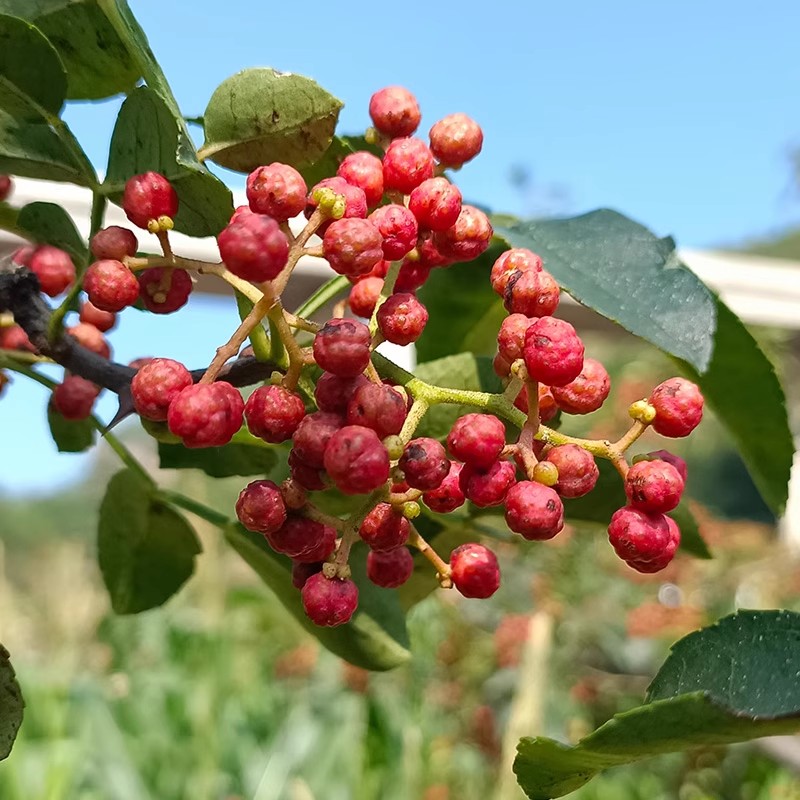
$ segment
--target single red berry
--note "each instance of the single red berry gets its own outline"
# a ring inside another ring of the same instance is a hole
[[[333,434],[328,442],[324,456],[324,468],[339,490],[346,494],[363,494],[373,491],[388,480],[390,468],[388,453],[375,432],[362,426],[348,425]]]
[[[373,313],[383,287],[384,282],[383,278],[377,277],[366,277],[356,282],[351,289],[349,294],[348,301],[349,307],[352,313],[356,316],[367,319],[371,317]]]
[[[661,514],[652,514],[629,507],[623,507],[613,514],[608,529],[609,540],[618,556],[632,567],[641,572],[654,572],[664,568],[672,557],[677,546],[675,542],[676,525],[674,529],[668,522],[669,518]]]
[[[564,386],[552,388],[552,395],[559,408],[563,411],[570,414],[587,414],[598,410],[607,398],[610,391],[610,378],[604,366],[597,359],[585,358],[581,372],[574,380]]]
[[[305,415],[305,406],[300,396],[280,386],[268,385],[257,388],[247,400],[244,411],[247,427],[251,433],[269,443],[276,444],[286,441],[292,437]]]
[[[0,202],[5,202],[11,194],[13,187],[13,183],[9,175],[0,175]]]
[[[286,236],[275,219],[261,214],[255,214],[247,216],[243,216],[228,225],[217,238],[221,258],[232,273],[245,280],[258,283],[271,280],[277,277],[287,264],[289,250],[289,244]]]
[[[153,313],[164,314],[173,313],[185,305],[192,290],[193,285],[191,277],[185,269],[154,267],[143,271],[138,277],[139,285],[139,298],[146,309]]]
[[[564,386],[577,378],[583,368],[584,354],[584,346],[573,326],[562,320],[550,317],[542,317],[534,322],[526,331],[523,356],[530,378],[552,386]]]
[[[81,304],[79,311],[79,320],[84,323],[92,325],[102,332],[106,332],[112,329],[116,323],[116,314],[99,309],[88,300]],[[137,283],[137,296],[138,294],[138,281]]]
[[[519,313],[513,313],[504,319],[500,327],[497,338],[499,353],[509,365],[515,361],[522,358],[526,331],[533,321],[526,315]]]
[[[269,165],[259,167],[249,174],[247,180],[246,193],[251,210],[257,214],[266,215],[280,223],[285,222],[303,212],[306,204],[307,186],[301,174],[294,168],[286,164],[276,162]]]
[[[394,139],[389,145],[383,158],[383,165],[384,185],[387,190],[396,190],[404,194],[409,194],[424,181],[433,177],[435,166],[433,156],[429,148],[422,140],[410,137]]]
[[[177,194],[171,184],[163,175],[153,172],[148,172],[143,174],[134,176],[128,180],[125,186],[122,202],[123,210],[130,221],[139,227],[146,229],[150,220],[155,220],[162,216],[173,218],[178,213],[179,202]]]
[[[639,461],[631,466],[625,479],[625,490],[630,506],[640,510],[655,513],[665,513],[671,511],[679,504],[684,488],[684,481],[679,472],[673,465],[665,461],[654,460],[650,461]]]
[[[337,176],[342,178],[348,183],[361,189],[365,193],[367,205],[371,207],[378,205],[383,197],[384,190],[383,167],[381,159],[369,152],[359,151],[346,156],[342,161],[337,171]]]
[[[321,411],[305,416],[298,426],[293,436],[293,450],[297,459],[312,468],[318,470],[324,467],[324,454],[330,439],[344,424],[343,418],[337,414]],[[310,488],[305,481],[300,481],[306,488]]]
[[[27,333],[17,324],[0,328],[0,349],[25,351],[35,353],[36,349],[30,340]]]
[[[368,382],[358,387],[354,392],[347,408],[347,424],[363,426],[374,430],[380,439],[399,433],[407,416],[407,405],[405,397],[393,387],[385,384],[377,384]]]
[[[461,417],[455,421],[447,437],[447,448],[456,459],[478,468],[488,468],[498,459],[505,444],[505,426],[496,416],[488,414],[471,413]]]
[[[479,544],[469,543],[461,546],[452,551],[450,558],[451,578],[457,590],[464,596],[470,598],[488,598],[496,592],[500,584],[500,571],[496,556],[491,550]]]
[[[365,370],[370,360],[371,335],[367,326],[358,320],[336,318],[327,322],[314,337],[313,353],[316,363],[324,370],[343,377],[354,377]]]
[[[366,516],[359,529],[359,534],[362,539],[373,551],[385,551],[392,550],[403,545],[407,542],[410,532],[410,523],[402,514],[387,503],[378,503]]]
[[[478,468],[468,464],[464,464],[459,477],[459,485],[466,498],[479,507],[490,507],[502,504],[508,491],[515,482],[516,478],[516,471],[514,466],[510,461],[496,461],[487,468]]]
[[[90,248],[95,259],[100,260],[108,259],[121,261],[126,257],[132,257],[136,255],[138,248],[138,242],[134,233],[128,229],[117,226],[109,226],[97,232],[91,239]]]
[[[637,456],[633,461],[644,460],[662,460],[672,465],[678,472],[685,484],[687,477],[687,465],[684,459],[664,449],[653,451],[643,456]]]
[[[13,263],[19,266],[29,267],[31,259],[37,248],[33,246],[22,246],[13,251],[10,257]]]
[[[243,421],[244,403],[238,390],[225,381],[218,381],[210,384],[194,384],[182,390],[172,401],[168,409],[167,422],[171,432],[182,439],[187,448],[218,447],[227,444],[241,427]]]
[[[533,481],[521,481],[510,488],[505,499],[505,519],[511,530],[522,535],[526,540],[550,540],[563,529],[564,519],[564,508],[561,499],[553,489]]]
[[[421,120],[421,113],[417,99],[411,92],[401,86],[388,86],[374,93],[369,101],[369,113],[375,128],[383,134],[392,138],[410,136],[418,127]]]
[[[415,261],[408,259],[404,260],[398,273],[394,288],[394,293],[413,293],[423,286],[429,276],[431,271],[431,267],[424,264],[419,260]]]
[[[326,485],[323,479],[323,475],[321,470],[307,464],[299,458],[294,450],[290,450],[288,458],[288,464],[292,480],[308,491],[319,491],[325,489]]]
[[[156,421],[166,421],[170,404],[181,391],[193,383],[192,376],[183,364],[171,359],[156,358],[138,370],[131,382],[131,391],[135,409],[140,416]]]
[[[236,207],[234,211],[229,220],[229,224],[240,220],[245,217],[251,216],[256,212],[253,212],[249,205],[242,205]]]
[[[344,198],[345,204],[344,218],[367,218],[367,197],[362,189],[349,183],[341,177],[335,176],[322,180],[313,187],[306,199],[305,216],[309,219],[318,206],[318,201],[313,198],[316,190],[326,188],[331,190]],[[333,220],[327,219],[318,228],[317,232],[321,237]]]
[[[451,227],[434,235],[433,242],[436,248],[443,256],[460,262],[471,261],[483,253],[489,246],[493,233],[493,228],[485,213],[470,205],[463,205],[456,222]]]
[[[384,588],[395,588],[403,584],[411,577],[414,567],[413,557],[406,547],[398,547],[392,550],[378,552],[372,551],[367,555],[366,568],[367,576],[372,583]]]
[[[77,375],[67,375],[61,384],[55,387],[52,397],[53,408],[66,419],[78,421],[88,418],[91,414],[94,403],[100,392],[99,387],[87,380]]]
[[[482,148],[483,140],[483,133],[479,125],[464,113],[455,113],[445,117],[434,124],[429,133],[431,150],[439,162],[446,166],[457,167],[469,161],[479,154]]]
[[[434,239],[435,233],[422,233],[419,238],[417,244],[417,252],[419,264],[430,269],[435,268],[443,268],[455,263],[455,259],[447,257],[440,252],[436,246]]]
[[[540,383],[538,384],[539,406],[539,417],[541,423],[546,423],[552,420],[558,413],[559,409],[552,394],[550,387]],[[523,386],[519,394],[513,404],[522,411],[527,414],[529,410],[527,391],[527,387]]]
[[[352,580],[341,580],[337,578],[326,578],[323,573],[319,572],[307,578],[301,591],[303,606],[306,614],[314,623],[321,626],[332,627],[347,623],[352,617],[358,605],[358,588]]]
[[[128,366],[133,369],[138,371],[138,370],[156,359],[152,357],[140,357],[134,359],[128,363]]]
[[[80,322],[77,324],[67,328],[66,332],[76,339],[80,345],[86,349],[99,355],[104,358],[109,359],[111,355],[111,348],[106,339],[100,331],[92,325]]]
[[[516,272],[510,276],[506,286],[504,301],[505,308],[511,313],[521,313],[529,317],[542,317],[552,315],[558,306],[560,298],[560,288],[551,274],[543,270],[539,271],[529,270],[525,272]]]
[[[352,378],[346,378],[326,372],[322,374],[318,380],[314,390],[316,403],[320,411],[332,412],[342,415],[346,414],[349,402],[356,390],[370,381],[362,373]]]
[[[103,311],[114,313],[134,304],[139,297],[140,285],[134,273],[120,261],[108,259],[93,262],[86,271],[83,280],[83,286],[92,304]]]
[[[309,548],[294,560],[310,563],[317,563],[326,561],[336,548],[337,533],[333,527],[323,525],[321,530],[316,535],[309,537]]]
[[[674,438],[687,436],[700,423],[703,413],[704,399],[697,385],[683,378],[674,377],[657,386],[650,395],[649,402],[656,410],[656,417],[652,424],[654,429],[663,436]]]
[[[55,297],[61,294],[75,281],[76,273],[72,260],[66,252],[58,248],[48,245],[41,245],[35,249],[30,258],[29,267],[38,279],[42,292],[51,297]]]
[[[274,532],[283,526],[287,518],[287,510],[279,488],[274,482],[266,480],[257,480],[248,484],[239,494],[236,505],[236,513],[239,520],[244,527],[251,531],[266,534]]]
[[[411,192],[409,200],[409,209],[415,217],[421,228],[434,231],[445,231],[456,223],[462,207],[462,195],[459,189],[444,177],[435,177],[424,181]]]
[[[287,508],[294,511],[302,509],[308,503],[308,492],[304,487],[290,477],[282,482],[280,488],[281,495]]]
[[[490,280],[493,290],[502,297],[505,297],[507,286],[512,277],[518,278],[520,274],[530,271],[539,272],[543,271],[543,263],[541,257],[526,248],[515,248],[506,251],[499,256],[494,263],[491,271]]]
[[[460,507],[466,499],[459,483],[459,478],[463,465],[457,462],[451,461],[448,473],[437,488],[423,493],[422,500],[432,511],[439,513],[449,513]]]
[[[450,463],[443,445],[435,439],[424,437],[420,437],[412,440],[407,444],[399,461],[399,467],[402,471],[409,486],[424,491],[435,490],[440,486],[450,471]]]
[[[551,448],[547,453],[545,459],[558,469],[559,480],[553,487],[562,497],[571,498],[581,497],[591,491],[596,484],[599,477],[599,471],[592,454],[577,445],[567,444]]]
[[[332,222],[325,231],[323,241],[323,253],[332,269],[339,274],[352,278],[357,278],[368,274],[383,257],[382,245],[383,241],[382,235],[372,220],[356,218],[344,218]]]
[[[305,517],[296,515],[288,515],[285,522],[277,529],[265,532],[266,539],[273,549],[297,561],[308,563],[323,561],[335,548],[336,533],[331,527]]]
[[[323,564],[321,562],[311,563],[306,563],[294,561],[292,565],[292,583],[295,588],[302,589],[309,577],[313,575],[321,572]]]
[[[378,229],[383,239],[382,247],[384,258],[391,261],[399,260],[405,257],[416,246],[418,231],[418,224],[415,216],[409,209],[404,206],[396,204],[388,204],[375,209],[368,218]]]
[[[392,294],[378,309],[377,320],[379,331],[385,340],[398,345],[407,345],[416,341],[421,335],[428,320],[428,313],[425,307],[413,294],[407,293]]]

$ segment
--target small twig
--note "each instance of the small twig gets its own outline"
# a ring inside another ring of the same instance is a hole
[[[452,580],[450,576],[450,567],[427,542],[420,534],[414,525],[411,523],[411,534],[409,538],[409,544],[419,550],[422,555],[433,565],[436,570],[439,583],[442,588],[452,588]]]

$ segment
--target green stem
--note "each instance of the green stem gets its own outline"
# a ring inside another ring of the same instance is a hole
[[[429,407],[428,401],[422,399],[415,399],[409,411],[399,435],[404,444],[410,440],[419,424]]]
[[[369,324],[370,333],[374,336],[378,328],[377,317],[377,313],[380,307],[393,292],[402,265],[402,261],[394,261],[391,264],[384,280],[383,285]]]
[[[256,357],[260,361],[273,361],[272,356],[270,343],[265,330],[262,324],[258,324],[251,331],[249,335],[249,339]],[[235,291],[235,296],[241,321],[249,314],[252,309],[254,304],[240,292]]]
[[[304,318],[308,318],[325,305],[332,299],[350,286],[350,283],[345,276],[338,276],[328,281],[320,287],[295,311],[296,316]]]
[[[157,497],[169,504],[171,504],[190,512],[213,525],[223,530],[229,529],[235,524],[229,517],[193,499],[174,491],[162,489],[158,491]]]

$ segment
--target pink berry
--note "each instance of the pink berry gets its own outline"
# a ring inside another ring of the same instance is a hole
[[[574,444],[567,444],[551,448],[547,452],[545,460],[555,465],[558,471],[559,480],[553,488],[563,497],[570,498],[580,497],[591,491],[595,486],[599,477],[599,470],[591,453]]]
[[[561,499],[553,489],[533,481],[521,481],[510,488],[505,499],[505,519],[510,529],[529,540],[547,540],[552,538],[563,529],[564,519],[564,508]]]
[[[373,154],[365,151],[359,151],[346,156],[342,161],[337,171],[337,175],[352,185],[362,189],[366,197],[367,205],[371,207],[378,205],[383,197],[384,190],[383,167],[381,160]]]
[[[552,395],[550,387],[540,383],[538,391],[539,399],[539,414],[540,422],[545,424],[553,419],[557,414],[559,410]],[[513,404],[522,411],[527,414],[529,410],[527,391],[527,387],[523,386],[518,396]]]
[[[407,137],[394,139],[389,145],[383,158],[383,165],[384,185],[387,190],[396,190],[404,194],[409,194],[424,181],[433,177],[435,166],[433,156],[428,146],[419,139]]]
[[[352,580],[341,580],[337,578],[327,578],[320,572],[309,577],[305,582],[301,591],[303,606],[308,617],[316,624],[321,626],[332,627],[344,624],[351,619],[358,605],[358,588]]]
[[[385,340],[398,345],[406,345],[416,341],[421,335],[428,320],[428,312],[415,296],[409,293],[398,293],[390,296],[379,308],[377,314],[377,321],[380,332]]]
[[[404,260],[398,273],[394,288],[394,293],[413,293],[423,286],[429,276],[431,271],[431,267],[424,264],[419,260],[413,261],[408,258]]]
[[[286,164],[276,162],[269,165],[259,167],[248,175],[246,193],[251,210],[257,214],[266,215],[279,223],[287,221],[303,212],[306,204],[307,187],[304,179],[297,170]]]
[[[435,233],[426,232],[421,234],[417,243],[417,250],[418,260],[420,264],[430,269],[434,268],[445,267],[455,263],[455,259],[447,257],[440,252],[436,246],[434,239]]]
[[[514,275],[518,280],[519,274],[530,271],[539,272],[543,270],[543,263],[541,257],[526,248],[515,248],[506,251],[499,256],[494,263],[491,271],[490,280],[493,290],[502,297],[505,297],[507,285]]]
[[[649,402],[656,410],[656,417],[652,424],[654,429],[663,436],[674,438],[685,437],[695,429],[702,419],[704,399],[697,385],[683,378],[674,377],[657,386],[650,395]]]
[[[99,309],[87,300],[81,304],[79,311],[79,320],[84,323],[92,325],[102,332],[106,332],[112,329],[116,323],[116,314]],[[137,296],[138,294],[138,281],[137,283]]]
[[[464,596],[470,598],[488,598],[496,592],[500,583],[500,572],[496,557],[492,551],[479,544],[469,543],[461,546],[452,551],[450,558],[451,578],[457,590]]]
[[[406,547],[399,547],[392,550],[378,552],[372,551],[368,554],[366,564],[367,578],[376,585],[385,588],[395,588],[403,584],[411,577],[414,567],[413,557]]]
[[[288,240],[275,219],[259,214],[243,216],[228,225],[217,238],[221,258],[232,273],[242,279],[258,283],[271,280],[277,277],[286,265],[289,251]]]
[[[434,124],[429,133],[431,149],[434,155],[442,165],[456,167],[471,160],[481,152],[483,141],[483,134],[479,125],[464,113],[455,113],[445,117]]]
[[[319,491],[325,489],[326,485],[323,479],[323,474],[321,470],[307,464],[298,457],[295,450],[290,450],[288,458],[288,464],[292,480],[296,483],[303,489],[309,491]]]
[[[483,253],[489,246],[493,233],[493,228],[485,213],[470,205],[463,205],[455,223],[449,228],[434,235],[433,242],[438,251],[445,257],[461,262],[471,261]]]
[[[476,468],[487,468],[497,461],[506,442],[504,425],[496,416],[487,414],[471,413],[461,417],[455,421],[447,437],[447,447],[453,457]]]
[[[349,293],[348,302],[351,312],[356,316],[367,319],[371,317],[373,313],[383,287],[384,282],[383,278],[375,277],[365,277],[357,282],[352,288]]]
[[[251,216],[256,212],[253,212],[249,205],[242,205],[236,207],[234,211],[229,220],[229,224],[240,220],[245,217]]]
[[[239,520],[246,529],[264,534],[273,533],[283,526],[287,518],[286,507],[279,488],[274,482],[266,480],[257,480],[248,484],[240,493],[236,505],[236,513]]]
[[[323,253],[332,269],[339,274],[354,278],[366,275],[383,259],[383,239],[379,230],[372,220],[356,218],[344,218],[333,222],[326,229],[323,240]]]
[[[91,239],[90,248],[95,259],[100,260],[108,259],[121,261],[126,257],[132,257],[136,255],[138,248],[138,242],[134,233],[128,229],[117,226],[109,226],[97,232]]]
[[[375,128],[382,133],[392,138],[410,136],[418,127],[421,120],[421,113],[418,102],[415,96],[405,88],[398,86],[388,86],[374,93],[370,99],[369,108],[369,113]]]
[[[115,313],[120,311],[136,302],[139,296],[140,287],[137,279],[133,272],[120,261],[108,259],[93,262],[87,269],[83,279],[83,287],[93,305],[103,311]]]
[[[480,469],[468,464],[463,465],[459,478],[459,485],[466,498],[479,507],[490,507],[502,504],[508,491],[515,482],[515,475],[516,471],[514,465],[508,461],[496,461],[486,469]]]
[[[512,274],[507,283],[504,298],[504,304],[509,313],[521,313],[529,317],[542,317],[552,315],[558,306],[560,298],[560,288],[551,274],[543,270],[539,271],[529,271]]]
[[[209,384],[194,384],[182,390],[172,401],[168,409],[167,422],[171,432],[182,439],[186,448],[218,447],[227,444],[242,425],[243,419],[244,403],[240,394],[231,384],[221,381]]]
[[[418,231],[418,224],[416,218],[412,212],[404,206],[396,204],[388,204],[375,209],[368,218],[377,228],[383,238],[382,246],[384,259],[395,261],[405,257],[416,246]]]
[[[534,322],[526,331],[523,355],[526,367],[531,378],[551,386],[564,386],[576,379],[583,368],[584,354],[584,346],[573,326],[562,320],[551,317],[542,317]]]
[[[630,506],[650,513],[665,513],[671,511],[679,504],[684,488],[684,481],[677,469],[665,461],[655,460],[651,461],[639,461],[631,466],[625,479],[625,490]]]
[[[19,266],[29,267],[31,259],[37,248],[33,246],[22,246],[13,251],[10,257],[13,263]]]
[[[324,459],[325,469],[339,490],[346,494],[364,494],[372,491],[386,482],[389,476],[390,465],[387,451],[374,431],[362,426],[350,425],[343,428],[332,435],[325,450]]]
[[[67,375],[61,384],[55,387],[52,397],[53,406],[57,412],[66,419],[76,421],[88,418],[91,414],[94,403],[100,391],[96,385],[78,375]]]
[[[630,566],[638,571],[648,573],[658,571],[666,566],[673,556],[679,540],[679,532],[676,525],[670,525],[667,517],[661,514],[652,514],[625,506],[613,514],[608,529],[609,540],[618,556]]]
[[[402,471],[406,481],[410,487],[424,491],[435,490],[440,486],[449,473],[450,469],[450,463],[443,445],[435,439],[424,437],[413,439],[406,445],[398,465]]]
[[[66,252],[58,248],[48,245],[42,245],[35,249],[30,259],[29,267],[38,279],[42,292],[51,297],[55,297],[61,294],[75,281],[76,273],[72,260]]]
[[[343,418],[337,414],[321,411],[305,416],[298,426],[293,436],[293,451],[299,461],[316,470],[322,469],[324,465],[324,454],[330,439],[344,424]],[[301,481],[306,488],[311,488],[305,482]]]
[[[342,377],[354,377],[365,370],[370,360],[371,335],[367,326],[361,322],[353,319],[337,319],[329,320],[316,334],[313,345],[313,354],[318,367]]]
[[[366,516],[359,529],[360,538],[374,551],[389,551],[401,546],[407,542],[410,532],[410,523],[404,516],[387,503],[378,503]]]
[[[678,472],[685,484],[687,477],[687,465],[684,459],[666,450],[661,450],[653,451],[646,454],[643,458],[649,460],[654,460],[659,459],[672,465]],[[642,457],[637,457],[634,461],[642,459]]]
[[[128,180],[125,186],[122,202],[123,210],[130,221],[139,227],[146,229],[150,220],[155,220],[162,216],[173,218],[178,213],[179,202],[177,194],[171,184],[163,175],[153,172],[149,172],[132,177]]]
[[[512,313],[502,321],[497,337],[499,354],[505,359],[509,367],[515,361],[523,357],[525,333],[533,321],[522,313]]]
[[[155,267],[143,271],[138,277],[139,287],[139,297],[146,309],[153,313],[164,314],[173,313],[185,305],[194,285],[187,270]]]
[[[254,435],[269,443],[276,444],[289,440],[293,436],[305,415],[305,406],[300,396],[280,386],[268,385],[257,388],[250,396],[245,404],[244,413],[248,430]]]
[[[156,358],[138,370],[131,382],[131,391],[135,409],[140,416],[156,421],[166,421],[170,404],[181,391],[193,383],[192,376],[183,364],[171,359]]]
[[[297,561],[308,563],[323,561],[335,548],[336,535],[334,529],[321,523],[302,516],[289,515],[281,526],[274,530],[266,531],[265,535],[271,547],[275,550]]]
[[[99,355],[104,358],[109,359],[111,354],[111,348],[106,339],[100,331],[92,325],[80,321],[78,324],[68,327],[66,332],[76,339],[80,345],[86,349]]]
[[[355,390],[347,408],[347,424],[364,426],[375,431],[379,438],[383,439],[390,435],[397,435],[401,430],[407,414],[407,406],[405,398],[394,388],[385,384],[378,384],[367,382]]]
[[[36,349],[30,340],[27,334],[20,326],[15,324],[8,327],[0,328],[0,349],[25,351],[35,353]]]
[[[367,218],[367,197],[362,189],[349,183],[341,177],[336,176],[322,180],[313,187],[306,199],[305,217],[309,218],[316,209],[318,204],[313,195],[317,189],[328,188],[344,198],[345,204],[344,218]],[[326,220],[318,229],[318,234],[323,235],[327,227],[331,224],[332,220]]]
[[[443,177],[435,177],[424,181],[412,191],[409,200],[409,209],[413,214],[421,228],[436,231],[445,231],[456,223],[462,207],[462,194],[456,186]]]
[[[432,511],[439,513],[449,513],[460,507],[466,500],[459,483],[459,479],[463,464],[456,462],[450,462],[449,472],[437,488],[423,493],[422,500]]]
[[[0,175],[0,202],[5,202],[12,192],[13,187],[13,183],[9,175]]]
[[[586,414],[591,413],[599,409],[607,398],[610,391],[610,378],[604,366],[597,360],[590,358],[585,358],[582,370],[574,380],[564,386],[552,388],[552,395],[561,410],[570,414]]]
[[[295,588],[302,589],[308,579],[313,575],[321,572],[323,564],[319,562],[310,564],[297,561],[294,561],[292,565],[292,583]]]
[[[315,386],[315,400],[320,411],[331,412],[342,415],[346,414],[349,402],[356,390],[370,381],[362,373],[352,378],[347,378],[325,372],[321,375]]]

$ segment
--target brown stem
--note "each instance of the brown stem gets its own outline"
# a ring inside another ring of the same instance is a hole
[[[409,544],[419,550],[422,555],[433,565],[436,570],[439,583],[442,588],[452,588],[452,583],[450,567],[427,542],[420,534],[414,525],[411,523],[411,534],[409,538]]]

